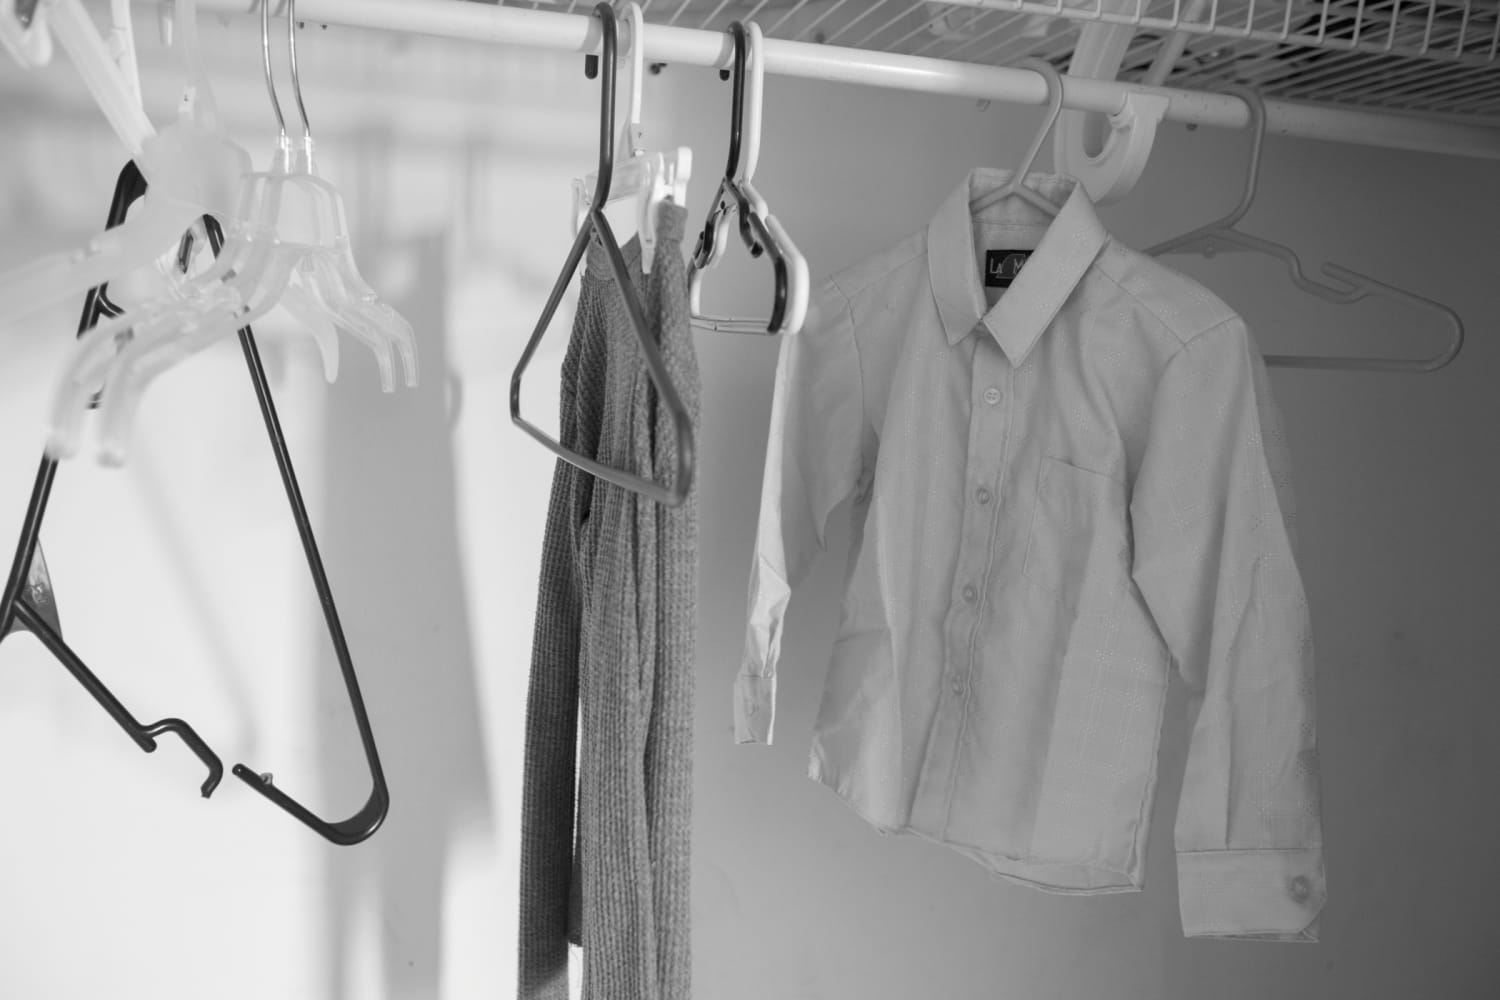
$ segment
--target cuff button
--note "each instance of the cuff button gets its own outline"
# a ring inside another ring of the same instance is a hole
[[[1311,886],[1309,880],[1304,876],[1299,875],[1295,877],[1290,881],[1289,888],[1291,897],[1298,903],[1304,902],[1311,896]]]

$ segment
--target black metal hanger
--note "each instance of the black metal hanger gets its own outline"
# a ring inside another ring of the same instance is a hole
[[[720,70],[721,79],[732,79],[732,96],[730,122],[730,143],[725,173],[689,266],[694,271],[706,269],[712,263],[716,249],[717,231],[726,212],[736,211],[742,241],[752,256],[757,257],[768,251],[772,262],[775,280],[773,307],[767,330],[773,332],[781,329],[788,298],[788,265],[781,249],[743,190],[737,178],[741,171],[746,66],[748,42],[746,30],[741,22],[735,21],[728,26],[734,45],[733,70]]]
[[[510,411],[513,422],[558,457],[593,476],[672,507],[681,504],[690,491],[695,467],[693,434],[690,417],[665,368],[656,340],[648,325],[621,249],[603,212],[612,178],[615,126],[614,107],[617,36],[614,10],[606,3],[598,3],[594,11],[602,27],[601,112],[597,184],[590,201],[590,210],[576,237],[542,313],[514,371],[511,382]],[[591,238],[598,241],[605,251],[615,285],[626,308],[650,378],[675,428],[677,468],[672,484],[666,485],[603,464],[569,449],[521,416],[520,398],[523,375],[558,310],[565,293],[584,256]],[[586,73],[591,79],[599,69],[598,57],[586,56]]]
[[[337,821],[323,820],[273,785],[270,778],[238,763],[232,772],[261,794],[330,841],[344,846],[361,842],[377,831],[389,810],[389,794],[350,655],[291,461],[251,328],[238,330],[242,349],[350,699],[374,786],[365,804],[352,817]],[[50,583],[44,592],[33,592],[34,562],[40,560],[39,534],[57,468],[57,460],[43,455],[12,565],[0,603],[0,641],[19,628],[30,630],[145,752],[156,750],[155,736],[173,732],[192,750],[209,770],[200,792],[209,797],[222,779],[223,764],[187,722],[173,717],[142,726],[61,637],[51,605]],[[109,229],[122,224],[129,206],[146,192],[146,181],[132,161],[119,174],[107,221]],[[119,309],[109,301],[103,284],[89,291],[79,325],[79,335],[92,328],[102,317],[118,315]],[[224,235],[215,219],[203,219],[212,251],[219,253]],[[185,245],[177,261],[185,267],[191,251]]]

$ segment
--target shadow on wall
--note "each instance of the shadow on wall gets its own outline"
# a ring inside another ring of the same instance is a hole
[[[355,258],[371,263],[392,252],[407,256],[415,273],[408,295],[392,303],[417,329],[422,377],[418,387],[371,399],[375,378],[370,358],[346,349],[344,365],[372,369],[340,379],[332,388],[326,426],[328,500],[321,532],[330,568],[366,566],[375,571],[348,582],[340,603],[392,796],[391,814],[377,836],[353,849],[333,849],[326,857],[328,998],[354,997],[353,962],[365,950],[364,927],[376,929],[387,998],[441,996],[445,875],[460,838],[489,838],[494,827],[457,530],[453,430],[454,412],[445,346],[446,239],[441,232],[395,246],[379,238],[379,219],[365,217],[354,229],[363,238]],[[323,776],[333,798],[342,803],[369,787],[353,726],[341,720],[350,714],[331,648],[319,668],[316,697],[321,717]]]

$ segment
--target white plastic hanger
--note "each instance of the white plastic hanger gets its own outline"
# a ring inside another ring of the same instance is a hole
[[[46,23],[46,12],[36,0],[0,0],[0,46],[17,62],[25,68],[38,68],[49,64],[53,51],[52,38]]]
[[[1098,153],[1089,153],[1088,133],[1092,123],[1093,113],[1071,110],[1063,112],[1053,132],[1053,160],[1056,172],[1074,177],[1097,205],[1126,197],[1138,181],[1148,161],[1157,129],[1171,103],[1162,95],[1128,92],[1120,109],[1106,116],[1107,132]],[[1068,66],[1069,77],[1108,80],[1115,80],[1136,29],[1134,24],[1104,21],[1083,23]],[[1106,14],[1127,15],[1137,0],[1103,0],[1103,9]]]
[[[1063,92],[1061,77],[1049,61],[1033,58],[1027,58],[1018,62],[1017,66],[1032,69],[1044,77],[1048,92],[1048,111],[1042,127],[1034,138],[1020,165],[1005,184],[986,194],[970,201],[969,210],[972,215],[1009,197],[1020,198],[1050,216],[1056,217],[1060,207],[1026,186],[1024,182],[1030,172],[1044,142],[1056,123],[1062,110]]]
[[[0,276],[0,326],[116,278],[155,267],[160,280],[171,284],[170,268],[156,263],[174,257],[183,235],[206,214],[232,219],[243,179],[251,168],[249,155],[221,130],[211,98],[198,100],[203,72],[188,57],[189,97],[177,122],[157,134],[79,0],[47,0],[37,13],[46,16],[46,26],[72,58],[90,90],[150,184],[147,193],[123,225],[97,235],[81,250],[52,255]],[[192,0],[176,0],[179,19],[191,44],[196,42]],[[42,23],[34,19],[30,30],[38,30]]]
[[[112,0],[113,29],[110,44],[101,39],[81,0],[0,0],[0,44],[23,66],[34,69],[50,62],[54,40],[69,56],[108,121],[132,155],[139,153],[154,131],[141,106],[134,65],[133,42],[128,11],[120,9],[128,0]],[[121,57],[112,59],[111,46]],[[121,47],[131,46],[128,55]]]
[[[119,68],[124,82],[138,104],[143,106],[136,53],[130,0],[110,0],[111,28],[106,40],[107,47],[113,60]]]
[[[727,178],[732,184],[721,184],[709,223],[689,271],[690,312],[694,326],[719,332],[782,335],[797,334],[808,320],[810,279],[808,263],[753,183],[760,152],[764,101],[764,68],[763,33],[756,23],[743,26],[745,47],[742,99],[738,132],[737,160],[729,165]],[[778,282],[784,284],[785,300],[769,319],[705,315],[701,308],[703,274],[721,261],[730,241],[729,228],[732,214],[740,214],[741,232],[754,257],[769,249]],[[736,193],[745,199],[751,217],[744,217]]]
[[[1458,355],[1465,337],[1463,324],[1454,310],[1434,300],[1395,287],[1333,263],[1322,263],[1320,272],[1338,284],[1327,284],[1307,277],[1297,254],[1291,248],[1232,228],[1248,210],[1256,194],[1265,128],[1264,102],[1255,90],[1239,85],[1226,85],[1223,89],[1240,97],[1249,107],[1252,135],[1250,163],[1242,196],[1235,209],[1221,219],[1146,249],[1146,254],[1193,253],[1212,258],[1221,252],[1253,252],[1276,258],[1287,267],[1289,280],[1300,290],[1330,303],[1348,305],[1369,297],[1395,299],[1428,313],[1449,332],[1445,349],[1429,357],[1411,360],[1352,356],[1266,355],[1265,363],[1272,366],[1302,368],[1426,373],[1440,370]]]
[[[611,204],[630,197],[637,200],[637,229],[641,250],[642,273],[650,273],[655,251],[657,207],[666,199],[685,207],[692,166],[692,154],[688,146],[665,152],[646,152],[643,147],[644,135],[641,123],[642,94],[644,87],[644,58],[645,24],[643,12],[638,3],[630,2],[625,10],[629,23],[629,78],[626,121],[618,145],[621,155],[617,156],[605,204]],[[598,172],[572,182],[574,236],[582,229],[591,208],[591,199],[598,186]]]
[[[76,449],[84,399],[101,381],[105,384],[100,459],[109,465],[123,463],[130,429],[143,392],[155,376],[217,340],[234,334],[285,300],[323,352],[325,374],[332,378],[337,369],[337,346],[331,323],[348,330],[375,352],[386,391],[394,390],[393,348],[401,353],[408,386],[417,380],[415,340],[410,326],[363,282],[353,261],[342,201],[335,187],[312,174],[311,137],[295,71],[292,76],[305,131],[302,148],[295,151],[287,135],[270,72],[268,8],[262,5],[262,46],[269,91],[280,128],[272,169],[249,176],[230,236],[211,267],[188,281],[182,292],[101,324],[80,338],[55,396],[49,452],[62,457]],[[295,3],[289,6],[290,48],[295,49]],[[117,341],[128,329],[131,340],[117,351]]]

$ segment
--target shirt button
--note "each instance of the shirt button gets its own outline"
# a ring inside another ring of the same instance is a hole
[[[976,497],[980,505],[986,505],[992,500],[992,494],[987,488],[981,487],[976,492]]]
[[[950,673],[950,687],[954,694],[959,695],[963,693],[964,686],[962,676],[956,672]]]
[[[1299,875],[1295,877],[1290,881],[1289,888],[1291,897],[1298,903],[1305,902],[1311,894],[1311,886],[1309,880],[1304,876]]]
[[[972,585],[968,585],[964,587],[962,594],[964,601],[971,604],[975,602],[977,598],[977,589]]]
[[[983,397],[985,402],[992,406],[998,404],[1001,398],[1001,392],[999,388],[993,386],[985,390]]]

